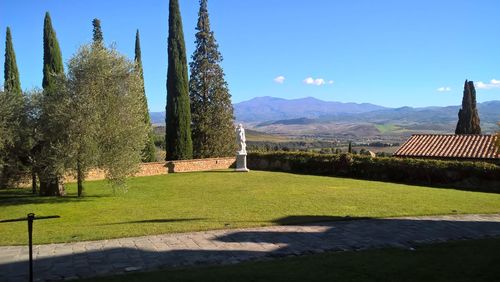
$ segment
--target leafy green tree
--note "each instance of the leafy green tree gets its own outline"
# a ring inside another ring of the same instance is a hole
[[[481,134],[480,121],[477,108],[476,101],[476,92],[473,81],[467,81],[466,79],[465,83],[463,96],[462,107],[459,111],[458,116],[459,118],[456,129],[455,134]]]
[[[154,136],[149,113],[146,93],[145,88],[142,60],[140,42],[139,29],[136,33],[135,46],[135,58],[136,70],[139,74],[141,80],[143,93],[142,97],[143,105],[143,110],[144,122],[148,130],[148,139],[144,148],[142,152],[142,162],[152,162],[156,161],[156,148],[154,142]]]
[[[107,179],[116,185],[123,184],[126,178],[138,170],[149,127],[144,122],[143,99],[143,88],[140,75],[135,69],[135,64],[113,49],[101,48],[93,48],[93,46],[83,46],[79,51],[69,62],[67,85],[70,99],[71,123],[69,127],[72,138],[70,142],[74,157],[71,161],[72,170],[76,172],[83,192],[83,181],[89,169],[96,167],[105,171]]]
[[[58,88],[63,84],[62,80],[64,76],[64,69],[61,51],[48,11],[45,15],[43,30],[43,77],[42,84],[44,91],[43,105],[42,109],[46,111],[40,115],[39,133],[34,149],[33,154],[34,166],[40,180],[40,194],[46,196],[59,196],[64,195],[64,185],[62,182],[63,167],[57,164],[60,162],[54,158],[56,156],[61,157],[57,153],[62,150],[56,148],[58,143],[65,140],[65,120],[54,120],[56,115],[60,119],[64,118],[66,113],[58,112],[61,110],[53,106],[55,105],[62,106],[61,103],[66,103],[62,100],[67,97],[61,97],[61,101],[57,101],[59,95],[66,95]],[[54,157],[47,156],[54,153]],[[51,106],[47,103],[55,103]],[[54,163],[48,163],[51,159]],[[51,113],[48,110],[57,112]],[[55,127],[59,131],[54,131]],[[49,127],[54,125],[54,128]],[[47,158],[43,160],[40,158]],[[61,136],[56,135],[61,134]]]
[[[6,188],[11,184],[12,160],[12,151],[15,146],[17,137],[16,130],[20,125],[19,121],[16,117],[16,111],[19,107],[16,105],[18,100],[15,96],[3,91],[0,91],[0,188]]]
[[[9,27],[7,27],[6,32],[5,54],[4,69],[4,88],[5,92],[14,94],[20,96],[22,95],[22,91],[20,81],[18,68],[17,66],[15,52],[13,46],[11,31]]]
[[[13,45],[11,32],[9,27],[7,27],[6,34],[5,60],[4,67],[4,90],[1,94],[0,101],[1,106],[0,121],[0,134],[3,135],[0,139],[0,168],[0,187],[7,187],[13,185],[23,174],[25,170],[27,153],[26,152],[23,123],[24,121],[23,109],[24,105],[24,99],[21,88],[19,74]]]
[[[187,62],[185,44],[181,18],[178,0],[170,0],[169,5],[169,25],[168,48],[167,94],[166,119],[166,160],[174,160],[191,159],[193,150],[191,135],[191,117],[189,96]]]
[[[214,34],[211,30],[207,5],[207,0],[201,0],[197,27],[196,40],[195,42],[196,46],[190,65],[191,73],[189,82],[192,122],[193,154],[195,158],[204,158],[230,156],[236,151],[234,139],[233,107],[231,101],[231,96],[229,92],[228,85],[224,78],[224,73],[220,64],[223,60],[222,56],[218,50],[218,46]]]
[[[44,35],[43,44],[44,48],[43,69],[43,76],[42,87],[46,89],[51,86],[53,79],[50,78],[55,75],[59,75],[64,73],[64,70],[62,56],[56,34],[51,21],[50,14],[46,11],[44,22]]]
[[[103,35],[101,27],[101,23],[99,19],[95,18],[92,22],[93,26],[93,43],[99,45],[103,46],[104,45],[103,40]]]

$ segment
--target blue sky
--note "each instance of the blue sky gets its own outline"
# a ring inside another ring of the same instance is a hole
[[[411,1],[389,0],[208,0],[212,26],[224,57],[223,65],[234,103],[260,96],[272,96],[292,99],[310,96],[329,101],[356,102],[368,102],[386,106],[439,106],[460,104],[464,79],[476,81],[478,101],[500,100],[500,0],[419,0]],[[23,90],[41,86],[43,49],[42,41],[44,12],[49,10],[66,61],[75,53],[80,45],[90,42],[92,30],[91,22],[94,17],[101,19],[106,44],[115,43],[119,51],[133,59],[135,29],[140,28],[144,68],[149,106],[152,111],[164,111],[166,94],[168,0],[161,0],[78,0],[0,0],[0,27],[3,43],[6,26],[11,26]],[[198,7],[198,0],[180,0],[188,58],[194,50],[194,38]],[[3,74],[4,43],[0,47],[0,70]]]

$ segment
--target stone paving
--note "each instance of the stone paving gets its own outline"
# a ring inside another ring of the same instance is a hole
[[[35,269],[35,281],[69,280],[88,277],[109,275],[137,271],[145,271],[172,267],[198,265],[231,264],[244,261],[335,251],[346,251],[388,247],[410,248],[416,245],[454,240],[483,238],[500,236],[500,214],[491,215],[464,215],[348,220],[299,225],[213,231],[162,235],[60,244],[40,245],[34,247]],[[19,246],[0,246],[0,281],[27,281],[28,267],[28,248]]]

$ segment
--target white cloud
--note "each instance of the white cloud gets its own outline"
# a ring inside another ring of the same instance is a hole
[[[439,92],[450,92],[451,90],[451,88],[447,86],[445,87],[441,87],[436,90]]]
[[[275,78],[274,77],[274,82],[279,83],[277,84],[282,84],[284,83],[286,78],[283,76],[279,76]]]
[[[476,83],[475,82],[475,86],[479,89],[487,89],[500,88],[500,80],[494,79],[492,79],[489,83],[485,83],[481,81],[480,81]]]
[[[328,81],[328,82],[324,79],[322,78],[318,78],[308,77],[302,81],[304,82],[304,83],[309,85],[313,85],[320,86],[324,85],[328,83],[328,84],[333,84],[333,80]]]

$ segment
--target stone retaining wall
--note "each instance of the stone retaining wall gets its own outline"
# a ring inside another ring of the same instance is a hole
[[[163,162],[147,163],[143,163],[140,165],[139,172],[133,176],[140,177],[145,176],[164,175],[169,173],[190,172],[226,169],[234,167],[236,161],[236,157],[229,157],[227,158],[216,158],[204,159],[188,160]],[[88,174],[85,181],[103,180],[106,176],[104,171],[99,169],[93,169],[88,172]],[[21,187],[31,187],[31,176],[27,176],[22,178],[21,182],[16,186]],[[76,176],[69,174],[64,177],[64,183],[76,182]]]
[[[162,175],[168,173],[164,162],[155,162],[153,163],[143,163],[140,165],[139,172],[133,175],[137,177],[147,176]],[[85,181],[101,180],[105,179],[106,176],[104,171],[99,169],[93,169],[89,171]],[[67,175],[64,180],[65,183],[72,182],[76,182],[76,178],[72,175]]]
[[[171,161],[167,162],[166,165],[168,173],[191,172],[200,171],[205,171],[222,169],[226,169],[234,167],[236,161],[236,157],[229,157],[225,158],[217,158],[199,159],[193,160]]]

